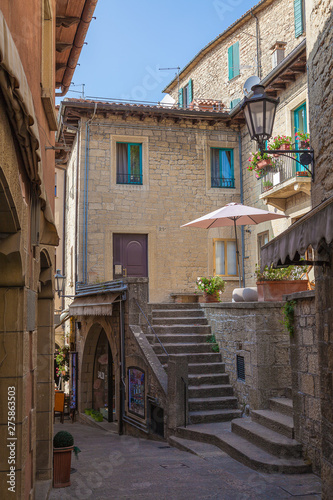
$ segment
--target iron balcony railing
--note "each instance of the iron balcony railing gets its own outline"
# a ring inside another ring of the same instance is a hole
[[[117,173],[116,180],[117,184],[135,184],[142,185],[142,175],[132,174],[123,174]]]
[[[234,188],[235,186],[235,178],[216,177],[212,177],[211,180],[211,184],[212,188]]]
[[[294,157],[295,155],[290,154],[290,155],[277,158],[273,158],[273,166],[269,167],[265,170],[265,174],[261,177],[261,193],[267,192],[271,188],[276,186],[292,178],[299,176],[308,177],[309,175],[306,169],[295,161]]]

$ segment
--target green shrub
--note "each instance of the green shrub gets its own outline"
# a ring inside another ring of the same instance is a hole
[[[74,445],[74,439],[72,435],[69,432],[65,431],[60,431],[54,436],[53,443],[54,448],[60,448],[69,447]]]

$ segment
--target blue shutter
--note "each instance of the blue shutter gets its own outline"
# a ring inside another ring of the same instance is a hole
[[[182,87],[179,91],[179,99],[178,97],[179,104],[179,108],[183,108],[183,89]]]
[[[238,76],[240,73],[240,66],[239,47],[239,42],[236,42],[233,46],[233,77]]]
[[[188,104],[190,104],[193,100],[193,81],[194,80],[190,79],[188,85],[188,92],[189,100]]]
[[[295,36],[296,38],[303,34],[303,0],[294,0],[294,14],[295,32]]]
[[[228,77],[230,81],[232,79],[234,75],[233,74],[233,48],[232,46],[228,48]]]
[[[230,109],[232,109],[239,103],[241,99],[239,98],[237,98],[233,100],[230,103]]]

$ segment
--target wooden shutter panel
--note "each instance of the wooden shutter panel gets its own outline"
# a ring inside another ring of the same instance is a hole
[[[239,103],[241,99],[239,98],[235,98],[237,99],[232,100],[230,104],[230,109],[232,109]]]
[[[183,89],[182,87],[179,91],[179,108],[183,108]]]
[[[188,90],[189,100],[188,104],[190,104],[193,100],[193,81],[194,80],[190,79],[188,85]]]
[[[240,66],[239,47],[239,42],[236,42],[233,46],[233,75],[234,77],[240,74]]]
[[[294,0],[294,12],[295,32],[295,36],[296,38],[303,34],[303,0]]]
[[[228,48],[228,77],[230,81],[233,77],[234,76],[233,71],[233,46],[232,46]]]

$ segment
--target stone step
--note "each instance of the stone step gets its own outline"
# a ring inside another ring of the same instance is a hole
[[[165,334],[202,334],[211,335],[210,326],[204,325],[180,325],[172,325],[154,326],[154,330],[159,337]]]
[[[238,435],[259,447],[272,454],[280,457],[291,458],[291,457],[298,458],[302,457],[302,445],[295,440],[287,437],[255,422],[248,418],[237,419],[231,422],[233,432]]]
[[[188,371],[189,375],[193,374],[194,375],[205,375],[212,374],[216,375],[225,374],[225,363],[221,362],[221,356],[218,361],[204,362],[203,363],[192,361],[194,362],[189,361],[188,367]]]
[[[157,311],[166,310],[185,310],[183,311],[194,309],[200,310],[201,308],[202,307],[197,304],[199,303],[188,303],[184,304],[180,303],[150,303],[153,312]]]
[[[201,386],[204,384],[213,385],[229,385],[229,374],[223,373],[214,373],[192,374],[188,374],[188,380],[190,387]],[[206,366],[208,365],[203,365]]]
[[[269,453],[238,435],[225,429],[222,424],[212,422],[207,424],[191,425],[185,428],[181,427],[177,429],[177,436],[182,438],[205,442],[217,446],[229,455],[236,460],[253,469],[261,472],[272,473],[300,474],[311,472],[311,465],[301,458],[290,458],[278,457]]]
[[[157,317],[153,316],[152,323],[153,327],[161,325],[161,326],[165,325],[175,325],[173,324],[179,325],[184,324],[189,325],[207,325],[208,323],[207,319],[204,316],[200,317],[196,316],[188,317],[178,316],[180,317]]]
[[[204,384],[199,386],[195,386],[189,385],[188,390],[189,398],[197,398],[218,397],[222,397],[233,396],[233,388],[230,384],[222,385],[212,385]]]
[[[222,363],[221,362],[221,357],[220,353],[196,353],[198,354],[190,353],[192,354],[188,354],[188,359],[189,367],[190,369],[190,364],[194,363],[199,364],[203,364],[203,366],[206,366],[206,370],[207,372],[208,365],[211,363],[224,364]],[[167,364],[168,356],[165,354],[159,354],[157,355],[162,365]]]
[[[162,343],[200,343],[206,343],[209,336],[205,334],[195,334],[191,333],[189,334],[164,334],[163,336],[159,337]],[[156,337],[153,333],[149,333],[151,334],[146,334],[146,337],[152,345],[159,343]]]
[[[223,409],[236,409],[238,404],[236,397],[232,396],[228,396],[224,397],[219,396],[217,397],[209,397],[189,398],[188,401],[189,412],[201,411]]]
[[[204,459],[219,457],[224,457],[227,455],[217,447],[213,445],[205,443],[186,439],[176,436],[170,436],[168,439],[168,443],[172,446],[184,451],[194,454]]]
[[[202,424],[209,423],[224,422],[232,420],[236,418],[241,417],[241,411],[236,409],[225,408],[227,409],[219,409],[199,411],[189,411],[189,417],[191,424]]]
[[[278,412],[288,416],[293,417],[293,402],[292,400],[288,398],[283,397],[281,398],[271,398],[269,401],[270,410]]]
[[[174,344],[164,343],[161,338],[164,347],[168,354],[185,354],[200,353],[204,354],[212,352],[212,345],[214,344],[206,343],[197,344],[195,343],[172,343]],[[158,343],[153,345],[154,352],[158,355],[163,354],[163,350],[162,346]]]
[[[294,439],[294,429],[293,418],[289,416],[270,410],[251,410],[251,416],[253,421],[266,427],[289,438]]]

